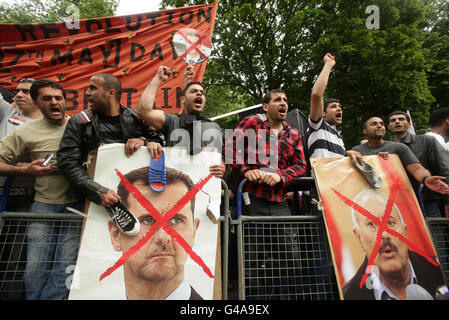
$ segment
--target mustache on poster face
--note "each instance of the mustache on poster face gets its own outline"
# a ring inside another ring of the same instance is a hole
[[[379,252],[381,255],[388,247],[391,250],[398,252],[398,248],[395,244],[394,245],[388,237],[387,239],[383,240],[380,247]]]
[[[173,247],[166,245],[157,245],[157,247],[152,249],[152,250],[147,253],[147,257],[151,257],[163,254],[171,255],[175,255],[175,251]]]

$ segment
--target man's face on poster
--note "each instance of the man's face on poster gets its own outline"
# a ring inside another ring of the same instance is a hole
[[[379,268],[381,277],[383,275],[394,276],[394,274],[406,271],[408,260],[408,248],[406,244],[386,231],[381,234],[381,245],[373,264]],[[370,257],[375,245],[379,226],[368,218],[360,214],[357,214],[358,227],[355,227],[353,231],[356,238],[368,258]],[[381,220],[384,214],[386,205],[385,201],[377,198],[370,198],[360,205]],[[393,230],[399,233],[405,237],[407,236],[407,227],[401,220],[398,211],[393,207],[392,211],[387,224],[388,228]]]
[[[174,239],[162,228],[158,226],[150,240],[126,261],[124,266],[125,278],[139,279],[149,281],[162,281],[176,279],[184,280],[184,265],[187,259],[188,255],[175,239]],[[131,194],[127,201],[126,206],[135,216],[139,221],[141,225],[140,231],[138,235],[131,237],[118,232],[111,221],[109,225],[114,249],[125,253],[140,240],[157,221],[140,204]],[[153,205],[158,212],[163,216],[189,191],[184,183],[178,182],[167,186],[163,192],[155,192],[141,181],[134,182],[134,185]],[[193,248],[195,235],[199,225],[199,219],[194,219],[190,201],[175,215],[168,221],[168,227],[174,230]]]
[[[187,48],[194,47],[189,52],[187,55],[188,58],[193,59],[197,59],[200,53],[196,50],[200,50],[202,44],[200,40],[201,38],[199,34],[193,33],[188,33],[186,36],[187,41],[186,42],[186,46]]]

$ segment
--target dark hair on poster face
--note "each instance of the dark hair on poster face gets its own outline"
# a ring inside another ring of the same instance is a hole
[[[177,182],[182,183],[186,186],[189,191],[194,188],[194,184],[192,180],[189,176],[182,172],[176,169],[172,168],[166,168],[166,185],[168,186],[177,183]],[[129,172],[123,176],[132,184],[139,181],[140,181],[148,185],[149,167],[147,166]],[[120,182],[117,189],[118,194],[122,200],[122,202],[126,205],[129,197],[129,193],[125,186]],[[192,198],[191,203],[192,214],[194,213],[195,207],[195,198]]]

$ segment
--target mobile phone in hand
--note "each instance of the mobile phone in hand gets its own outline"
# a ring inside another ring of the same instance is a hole
[[[45,167],[49,165],[50,162],[54,155],[55,154],[47,154],[45,158],[44,157],[44,161],[41,165],[41,167]]]

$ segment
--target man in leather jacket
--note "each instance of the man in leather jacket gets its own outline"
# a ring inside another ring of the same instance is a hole
[[[122,90],[120,80],[109,74],[95,74],[90,79],[86,93],[87,100],[91,103],[91,108],[80,112],[70,119],[65,130],[57,155],[60,168],[65,175],[80,192],[91,201],[107,208],[118,202],[119,196],[115,191],[106,188],[97,183],[90,178],[85,168],[89,160],[88,155],[102,144],[115,143],[125,143],[125,152],[128,157],[145,144],[153,157],[161,150],[162,139],[139,117],[135,111],[120,104],[120,98]]]

